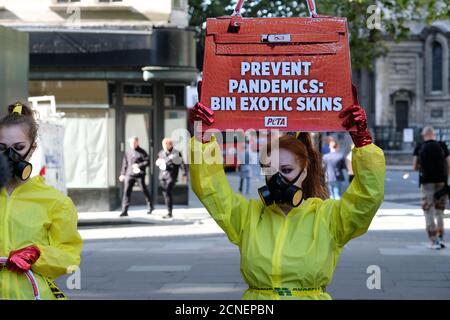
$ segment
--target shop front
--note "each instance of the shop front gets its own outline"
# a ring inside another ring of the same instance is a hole
[[[118,180],[124,152],[129,148],[127,140],[132,136],[139,136],[141,148],[149,152],[151,163],[155,162],[163,138],[172,134],[173,130],[187,127],[186,87],[195,83],[198,73],[195,63],[195,43],[193,31],[179,28],[155,28],[151,33],[139,32],[91,32],[36,31],[30,32],[30,71],[29,96],[55,95],[57,111],[64,113],[63,121],[65,129],[64,152],[66,183],[69,194],[80,211],[107,211],[117,209],[120,205],[122,186]],[[154,201],[162,202],[157,180],[158,169],[151,164],[146,178]],[[188,204],[188,186],[180,180],[174,192],[174,204]],[[141,192],[133,192],[132,205],[145,203]],[[186,146],[174,144],[177,149],[186,150]]]

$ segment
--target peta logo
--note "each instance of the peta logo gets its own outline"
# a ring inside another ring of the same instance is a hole
[[[266,116],[264,119],[265,123],[265,127],[287,127],[288,125],[287,117],[285,116],[282,117],[278,116]]]

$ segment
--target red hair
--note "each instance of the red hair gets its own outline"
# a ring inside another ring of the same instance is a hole
[[[290,135],[285,135],[280,137],[278,142],[279,144],[278,148],[286,150],[294,154],[299,164],[303,168],[307,168],[307,176],[302,185],[303,193],[305,199],[312,197],[317,197],[323,199],[329,198],[328,190],[325,185],[324,173],[321,161],[321,157],[317,150],[313,146],[310,135],[309,133],[304,132],[300,133],[298,138]],[[267,147],[267,153],[269,156],[272,147],[270,141]]]

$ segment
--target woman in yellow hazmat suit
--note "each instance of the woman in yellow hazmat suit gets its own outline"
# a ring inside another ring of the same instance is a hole
[[[12,178],[8,181],[6,187],[0,190],[0,256],[6,259],[0,267],[0,299],[35,299],[34,292],[27,276],[30,269],[33,273],[38,287],[41,299],[65,299],[64,295],[54,283],[54,279],[69,272],[79,265],[82,246],[82,240],[77,230],[77,212],[71,200],[55,189],[45,184],[43,177],[36,177],[29,179],[31,172],[31,165],[28,161],[36,148],[37,126],[31,109],[23,104],[17,103],[8,107],[9,114],[0,119],[0,151],[8,160]]]
[[[313,147],[307,133],[301,133],[299,139],[288,135],[279,138],[277,147],[269,143],[268,152],[271,156],[268,165],[273,171],[266,176],[266,186],[259,189],[261,199],[247,199],[231,189],[224,173],[220,149],[214,138],[210,139],[205,135],[191,139],[190,175],[193,190],[218,224],[225,232],[231,242],[239,246],[241,273],[249,287],[243,295],[243,299],[332,299],[325,289],[330,282],[344,246],[350,240],[366,232],[384,197],[385,160],[382,150],[373,144],[367,126],[364,110],[358,105],[355,96],[355,104],[341,112],[340,117],[344,119],[343,126],[348,129],[356,125],[356,131],[349,131],[356,147],[352,150],[352,161],[355,178],[340,200],[326,199],[326,190],[320,179],[321,172],[320,157]],[[213,114],[210,109],[198,103],[191,111],[191,121],[200,121],[210,125],[213,121]],[[272,157],[276,151],[280,157]]]

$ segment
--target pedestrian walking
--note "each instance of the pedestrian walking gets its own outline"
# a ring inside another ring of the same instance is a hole
[[[179,168],[181,167],[183,172],[183,179],[186,180],[187,176],[187,170],[180,151],[176,150],[173,146],[173,141],[168,138],[163,138],[162,145],[163,149],[158,154],[158,158],[155,164],[160,168],[159,179],[159,183],[162,190],[163,195],[168,212],[169,213],[163,217],[166,218],[173,218],[173,189],[177,181],[179,172]]]
[[[419,183],[422,196],[422,207],[425,217],[427,234],[430,242],[429,249],[440,249],[445,248],[444,237],[444,211],[448,204],[448,195],[444,193],[439,197],[435,199],[435,194],[447,186],[448,177],[450,170],[450,164],[449,151],[445,142],[437,141],[433,126],[425,126],[422,131],[423,143],[418,144],[414,150],[413,169],[419,172]]]
[[[339,145],[337,141],[333,139],[330,140],[329,146],[331,151],[323,156],[323,162],[325,170],[325,176],[327,185],[331,198],[337,200],[341,200],[342,190],[342,184],[344,180],[344,175],[343,170],[346,169],[345,160],[344,156],[339,150]]]
[[[266,172],[266,185],[259,189],[260,199],[249,199],[233,191],[224,173],[220,148],[213,136],[197,132],[190,142],[191,159],[198,159],[190,163],[190,177],[193,190],[210,214],[225,232],[231,242],[239,246],[241,257],[241,273],[249,287],[243,295],[243,299],[332,299],[325,289],[330,283],[341,252],[348,241],[365,233],[383,200],[384,194],[385,162],[382,150],[373,144],[368,128],[364,110],[357,104],[342,110],[340,116],[344,118],[343,126],[348,129],[356,125],[356,131],[349,131],[356,146],[353,151],[354,180],[340,200],[328,199],[326,186],[321,183],[322,170],[320,154],[313,146],[309,133],[302,132],[297,136],[283,135],[275,144],[269,143],[261,161]],[[198,102],[190,114],[191,121],[211,122],[213,115],[210,109]]]
[[[239,173],[240,177],[239,190],[240,193],[243,193],[244,181],[246,185],[245,194],[249,195],[251,182],[252,174],[252,167],[250,163],[250,160],[251,154],[249,141],[246,139],[244,147],[244,150],[240,151],[239,154],[240,165],[239,166]]]
[[[322,140],[322,144],[321,153],[324,155],[329,153],[330,151],[330,142],[334,140],[331,136],[325,136]]]
[[[354,144],[352,143],[350,152],[347,155],[345,159],[347,174],[348,172],[348,182],[351,183],[354,177],[353,169],[352,164],[352,153],[354,146]]]
[[[151,214],[154,209],[150,194],[145,183],[146,168],[150,163],[149,157],[146,151],[140,147],[138,137],[134,136],[129,139],[130,150],[126,151],[123,157],[121,172],[119,177],[119,181],[124,182],[124,187],[122,203],[122,211],[120,215],[122,217],[128,216],[128,210],[130,203],[131,195],[135,184],[138,183],[144,195],[147,205],[147,213]]]
[[[17,103],[8,107],[8,114],[0,118],[0,151],[7,160],[11,173],[5,187],[0,190],[0,211],[2,230],[0,234],[0,299],[46,299],[51,300],[66,299],[65,294],[55,285],[55,279],[68,273],[70,269],[80,265],[80,254],[83,242],[77,230],[77,211],[71,199],[54,188],[47,185],[41,176],[30,178],[32,169],[29,161],[37,146],[38,127],[32,110],[24,104]]]

